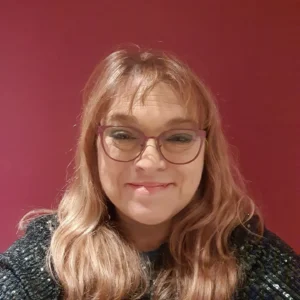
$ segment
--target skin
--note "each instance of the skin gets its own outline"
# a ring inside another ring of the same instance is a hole
[[[203,170],[204,160],[205,143],[203,143],[199,156],[192,162],[182,165],[176,165],[168,162],[159,154],[154,139],[149,139],[144,150],[140,156],[133,161],[127,162],[118,162],[113,160],[104,153],[99,137],[97,141],[98,155],[98,165],[100,180],[105,193],[116,208],[119,223],[126,234],[140,251],[148,251],[158,248],[165,240],[169,233],[172,218],[188,205],[193,198],[199,186]],[[161,132],[171,129],[197,129],[196,120],[187,119],[186,111],[181,100],[176,95],[171,88],[164,84],[159,84],[149,93],[144,103],[137,101],[134,105],[131,115],[128,114],[129,98],[117,97],[107,115],[105,125],[131,126],[140,129],[146,136],[158,136]],[[150,188],[134,188],[129,184],[134,182],[161,182],[170,184],[165,188],[160,189]],[[186,120],[186,122],[172,123],[174,119],[180,117]],[[123,114],[123,118],[115,118],[115,114]]]

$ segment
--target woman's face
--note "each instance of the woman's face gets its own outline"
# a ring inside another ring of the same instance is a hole
[[[135,160],[128,162],[119,162],[111,159],[104,151],[99,137],[97,141],[98,155],[98,164],[100,180],[104,191],[115,207],[120,219],[125,218],[146,225],[157,225],[169,221],[191,201],[199,186],[202,174],[204,161],[204,140],[199,156],[193,161],[187,164],[179,165],[173,164],[165,160],[159,152],[153,139],[149,139],[143,152]],[[188,120],[183,105],[171,88],[164,84],[159,84],[151,91],[143,103],[135,102],[131,114],[128,114],[130,99],[123,97],[117,98],[108,113],[104,125],[123,126],[131,126],[141,131],[147,136],[157,136],[163,132],[172,129],[198,129],[194,122]],[[112,155],[117,155],[121,150],[116,146]],[[186,119],[186,122],[178,122],[179,118]],[[127,142],[121,140],[122,144]]]

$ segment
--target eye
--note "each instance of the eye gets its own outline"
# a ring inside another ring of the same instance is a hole
[[[192,142],[194,138],[193,139],[193,135],[189,134],[184,134],[180,133],[182,134],[173,134],[165,138],[167,142],[177,143],[181,143],[183,144]]]
[[[119,140],[132,140],[137,138],[131,133],[127,131],[121,130],[115,130],[113,131],[108,135],[114,139]]]

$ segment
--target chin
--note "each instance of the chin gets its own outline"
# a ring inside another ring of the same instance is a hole
[[[149,216],[143,215],[139,215],[141,216],[134,215],[136,216],[132,216],[132,219],[141,224],[148,225],[158,225],[167,222],[171,220],[171,216],[155,216],[147,215]]]

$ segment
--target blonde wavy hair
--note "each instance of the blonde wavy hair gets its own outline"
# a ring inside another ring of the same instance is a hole
[[[199,121],[199,128],[207,130],[204,168],[197,198],[193,199],[172,221],[172,227],[163,255],[163,269],[159,271],[155,282],[153,299],[161,300],[166,299],[196,300],[207,299],[230,299],[238,285],[241,276],[240,267],[230,242],[230,236],[236,227],[243,224],[255,214],[259,216],[259,221],[262,225],[261,215],[249,196],[243,179],[232,157],[229,147],[222,130],[219,113],[214,100],[208,89],[188,67],[172,55],[160,52],[137,49],[121,49],[111,54],[98,65],[90,77],[84,90],[84,106],[75,162],[75,170],[57,210],[58,227],[53,234],[47,257],[49,270],[59,282],[63,290],[64,299],[69,300],[88,299],[92,300],[101,299],[119,300],[124,299],[139,299],[149,288],[149,273],[142,268],[143,262],[140,254],[121,232],[113,221],[109,219],[113,206],[102,189],[98,171],[96,139],[98,124],[104,117],[119,92],[130,85],[132,95],[131,108],[134,104],[134,100],[139,94],[142,99],[157,84],[162,82],[171,86],[185,104],[189,113],[196,113]],[[132,85],[137,77],[141,84]]]

